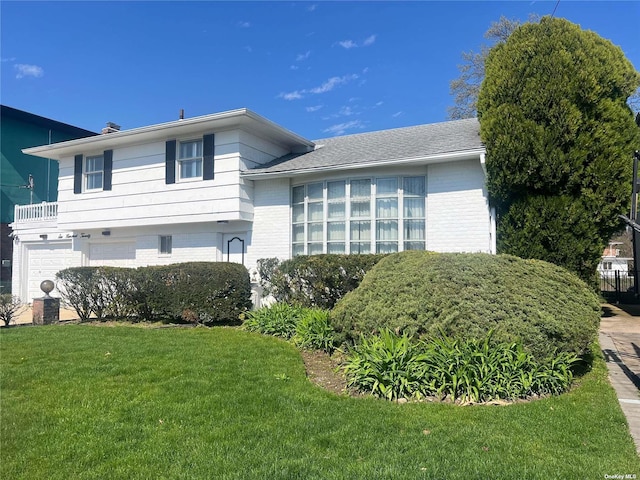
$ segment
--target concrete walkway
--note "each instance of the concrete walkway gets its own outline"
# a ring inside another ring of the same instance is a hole
[[[609,370],[609,379],[616,392],[621,408],[627,419],[631,433],[636,445],[636,450],[640,455],[640,305],[614,305],[608,304],[603,307],[604,314],[601,320],[599,339],[601,348]]]

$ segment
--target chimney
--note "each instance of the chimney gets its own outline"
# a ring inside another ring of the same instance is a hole
[[[180,109],[179,118],[181,120],[185,119],[184,118],[184,109]]]
[[[107,134],[117,132],[119,132],[121,127],[118,125],[112,122],[107,122],[107,123],[106,127],[102,129],[101,133],[103,134]]]

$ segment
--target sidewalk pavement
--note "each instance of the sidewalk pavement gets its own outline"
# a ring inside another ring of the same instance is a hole
[[[622,410],[626,416],[631,434],[636,444],[636,450],[640,455],[640,305],[616,305],[608,304],[603,307],[603,316],[601,320],[599,339],[601,348],[608,366],[610,382],[615,390]]]

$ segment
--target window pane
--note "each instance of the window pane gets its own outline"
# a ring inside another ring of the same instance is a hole
[[[352,221],[350,226],[350,230],[351,240],[367,240],[367,241],[371,239],[371,221]]]
[[[398,202],[397,198],[385,198],[381,199],[376,199],[376,216],[379,218],[397,218],[398,214]]]
[[[293,257],[294,256],[299,255],[303,255],[304,253],[304,245],[302,244],[294,244],[292,250]]]
[[[398,220],[378,220],[377,223],[377,238],[379,241],[394,240],[398,239]]]
[[[370,201],[369,200],[365,201],[351,201],[351,217],[370,217]]]
[[[338,203],[329,203],[328,208],[328,217],[331,219],[337,219],[344,218],[345,214],[345,205],[343,201]]]
[[[424,196],[426,191],[425,184],[425,177],[405,177],[403,180],[403,190],[405,196]]]
[[[398,251],[397,248],[398,250],[397,242],[378,242],[377,244],[376,253],[386,254],[387,253],[394,253]]]
[[[424,198],[404,198],[404,218],[425,218],[425,202]]]
[[[189,160],[187,161],[180,161],[180,178],[196,178],[202,176],[202,160]]]
[[[344,254],[345,252],[345,244],[343,243],[329,243],[328,246],[328,252],[326,253],[333,254]]]
[[[371,179],[365,179],[363,180],[352,180],[350,184],[351,185],[350,192],[350,198],[357,198],[370,197],[371,187]]]
[[[307,193],[309,200],[318,200],[323,198],[323,184],[321,183],[314,183],[316,184],[311,184],[307,185]]]
[[[309,223],[308,226],[308,239],[311,241],[323,241],[323,223]]]
[[[396,176],[391,178],[385,178],[377,179],[376,186],[376,191],[377,195],[397,195],[398,180]]]
[[[319,202],[320,203],[308,203],[308,221],[319,221],[323,220],[323,203]]]
[[[304,240],[304,225],[302,224],[300,225],[294,225],[292,229],[292,237],[294,242],[303,242]]]
[[[303,222],[304,220],[304,204],[297,204],[299,205],[294,205],[292,209],[292,220],[294,223]]]
[[[102,171],[98,173],[91,173],[86,176],[86,186],[87,190],[96,189],[103,189],[103,176]]]
[[[329,241],[341,241],[345,240],[345,222],[330,222],[326,225],[328,225],[328,231],[327,233]]]
[[[425,240],[425,224],[424,220],[405,220],[404,225],[404,238],[407,240]]]
[[[179,159],[185,159],[202,157],[202,141],[190,141],[188,142],[181,142],[179,150]]]
[[[300,203],[304,202],[304,186],[296,186],[298,187],[293,187],[292,192],[292,202],[293,204]]]
[[[404,242],[404,250],[425,250],[425,242],[413,241],[406,241],[408,242]]]
[[[322,244],[323,243],[309,243],[308,246],[308,255],[316,255],[321,254],[323,253]]]
[[[160,236],[160,254],[171,254],[172,252],[172,236]]]
[[[334,199],[340,199],[345,197],[345,184],[344,180],[339,182],[327,182],[327,194],[329,200]]]
[[[371,250],[369,242],[352,242],[350,246],[350,252],[356,254],[354,253],[361,254],[369,254]]]
[[[103,156],[97,156],[93,157],[87,157],[86,162],[86,173],[102,171],[103,169],[104,161]]]

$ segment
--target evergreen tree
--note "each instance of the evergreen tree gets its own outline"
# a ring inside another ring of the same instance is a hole
[[[539,23],[522,25],[511,34],[506,42],[497,44],[487,56],[485,77],[478,97],[478,114],[481,125],[481,136],[487,150],[488,189],[492,203],[498,210],[498,250],[522,257],[543,259],[569,268],[586,280],[592,280],[603,249],[610,236],[621,228],[617,214],[627,213],[630,201],[633,151],[640,148],[640,132],[627,102],[640,83],[640,76],[618,46],[565,20],[543,17]]]

